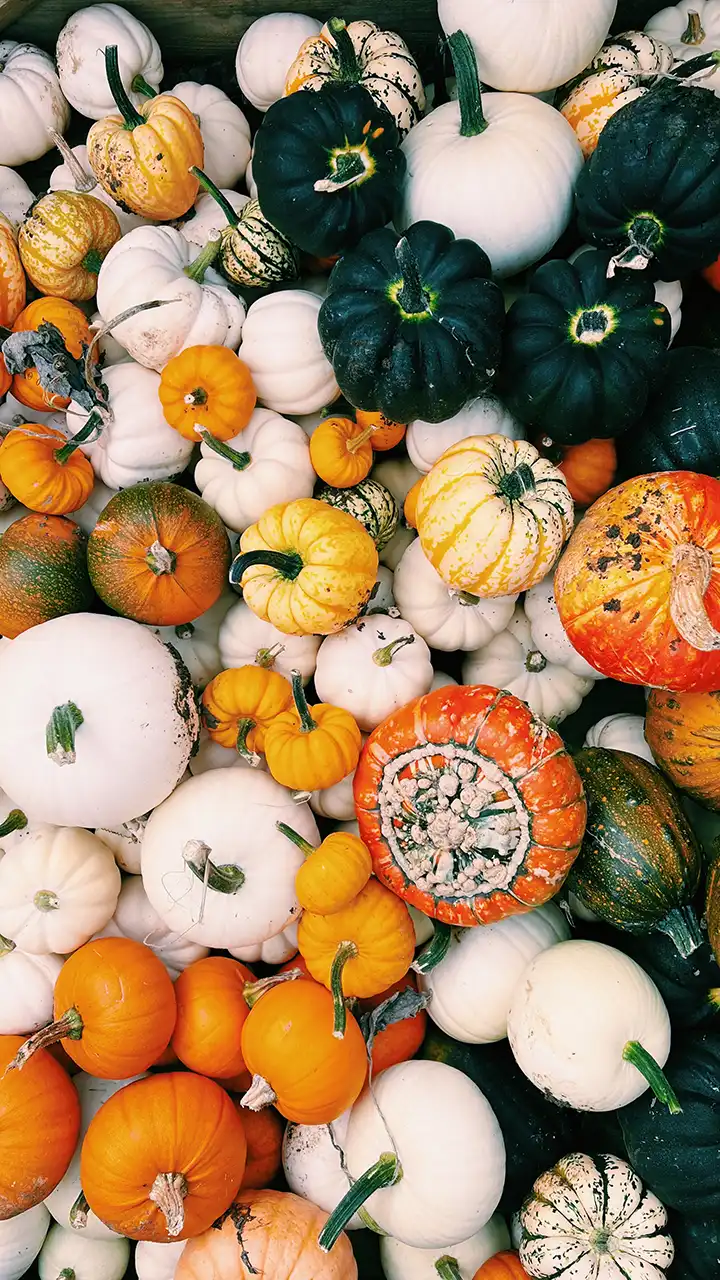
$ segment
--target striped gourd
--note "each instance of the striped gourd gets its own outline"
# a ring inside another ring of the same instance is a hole
[[[397,530],[400,515],[398,505],[393,495],[386,486],[373,479],[367,478],[352,487],[339,489],[324,485],[316,494],[317,498],[349,513],[361,523],[373,539],[379,551],[385,547]]]
[[[298,258],[293,245],[271,225],[262,212],[258,201],[252,199],[243,207],[236,225],[224,235],[222,249],[222,263],[226,274],[234,283],[247,288],[263,288],[273,284],[296,279],[298,275]]]

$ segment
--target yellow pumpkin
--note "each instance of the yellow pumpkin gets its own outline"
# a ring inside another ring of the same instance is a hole
[[[297,898],[304,910],[321,915],[332,914],[348,906],[363,888],[372,874],[372,862],[369,850],[362,840],[351,832],[339,831],[331,833],[315,848],[294,830],[282,822],[277,822],[277,829],[293,842],[305,854],[305,861],[297,873],[295,883]]]
[[[104,203],[91,195],[80,192],[57,191],[48,193],[37,202],[19,231],[18,244],[21,259],[28,278],[40,293],[75,301],[89,301],[97,291],[97,276],[105,256],[122,235],[116,214]]]
[[[222,671],[208,683],[202,695],[202,715],[210,738],[225,747],[234,748],[253,763],[258,763],[256,752],[263,750],[266,729],[275,717],[292,704],[292,690],[288,680],[275,671],[254,665],[246,665],[241,667]]]
[[[301,673],[292,671],[292,688],[295,709],[280,713],[267,728],[264,746],[268,768],[274,779],[295,792],[310,792],[333,786],[357,768],[362,742],[359,726],[349,712],[329,704],[317,704],[310,709],[305,698]]]
[[[26,299],[26,280],[18,249],[14,230],[11,223],[4,215],[0,214],[0,326],[11,327],[24,307]]]
[[[438,460],[423,481],[418,494],[415,517],[423,551],[447,586],[481,597],[498,597],[526,590],[544,578],[552,568],[573,528],[574,505],[564,476],[528,442],[510,440],[499,434],[465,438],[449,448]]]
[[[230,573],[231,584],[242,589],[244,600],[255,614],[284,633],[294,635],[333,634],[356,618],[370,597],[378,570],[378,553],[372,538],[354,516],[315,499],[299,499],[269,508],[256,524],[246,530],[240,540],[240,553],[234,560]]]

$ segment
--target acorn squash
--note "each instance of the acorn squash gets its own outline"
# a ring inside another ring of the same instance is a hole
[[[619,442],[618,453],[621,474],[624,478],[656,471],[687,470],[712,475],[720,474],[720,352],[690,345],[667,353],[663,376],[636,428]]]
[[[326,485],[316,491],[316,498],[348,513],[356,518],[372,537],[380,552],[397,532],[400,516],[399,504],[386,486],[371,478],[366,478],[357,484],[347,488],[334,488]]]
[[[675,1259],[673,1275],[678,1280],[707,1280],[720,1272],[720,1216],[712,1214],[704,1215],[699,1217],[671,1214],[670,1221],[670,1230],[675,1246]],[[352,1236],[371,1234],[367,1232],[353,1232]]]

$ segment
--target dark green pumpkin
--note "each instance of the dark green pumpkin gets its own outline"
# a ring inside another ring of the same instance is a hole
[[[97,601],[89,577],[87,558],[88,537],[77,525],[63,516],[31,513],[12,523],[0,539],[0,634],[12,638],[34,626],[62,615],[90,610]]]
[[[720,353],[693,346],[669,351],[662,379],[637,427],[620,441],[618,452],[621,473],[626,478],[655,471],[688,470],[711,475],[720,474]]]
[[[367,231],[391,221],[406,168],[394,119],[360,86],[331,85],[317,93],[295,93],[274,103],[265,115],[254,141],[253,173],[262,212],[273,227],[307,253],[322,257],[334,255],[353,247]]]
[[[381,412],[392,421],[406,423],[418,418],[428,422],[440,422],[454,415],[471,399],[487,389],[499,359],[504,307],[501,291],[491,279],[488,255],[472,241],[456,239],[450,228],[428,221],[414,224],[401,239],[390,228],[371,232],[334,267],[319,317],[319,334],[343,395],[358,409]]]
[[[341,489],[323,486],[314,493],[316,498],[350,514],[360,522],[374,540],[379,551],[385,547],[397,531],[400,517],[399,506],[390,490],[378,481],[369,477],[350,487]]]
[[[629,933],[646,934],[656,930],[668,933],[682,955],[689,956],[703,940],[690,904],[697,890],[702,867],[702,854],[674,789],[657,768],[634,754],[600,748],[584,748],[573,756],[584,787],[588,807],[587,824],[580,855],[572,866],[567,886],[603,921]]]
[[[671,1274],[673,1280],[707,1280],[711,1277],[720,1276],[720,1215],[712,1214],[697,1217],[677,1214],[670,1214],[670,1230],[675,1246],[675,1260]],[[353,1232],[352,1236],[359,1234],[370,1234]]]
[[[543,264],[531,277],[529,291],[514,302],[507,317],[499,387],[508,407],[520,420],[544,432],[561,444],[574,444],[593,438],[621,435],[641,417],[651,388],[663,369],[671,334],[671,321],[667,309],[655,300],[654,284],[642,273],[621,273],[608,280],[609,251],[591,250],[581,253],[574,264],[560,259]]]

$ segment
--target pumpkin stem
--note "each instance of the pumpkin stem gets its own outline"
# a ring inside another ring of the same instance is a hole
[[[720,649],[720,634],[713,625],[708,615],[704,601],[712,576],[712,555],[707,549],[689,543],[675,547],[671,563],[670,614],[673,622],[682,638],[693,648],[703,653]]]
[[[84,722],[84,716],[75,703],[69,701],[54,707],[46,727],[46,749],[49,759],[62,766],[76,763],[75,737],[76,731]]]
[[[498,491],[509,501],[518,501],[527,493],[532,493],[536,489],[534,476],[531,466],[526,463],[520,463],[516,468],[502,476],[498,484]]]
[[[176,625],[174,631],[176,637],[180,640],[188,640],[195,634],[195,628],[192,622]]]
[[[230,462],[235,470],[242,471],[251,463],[252,459],[250,452],[236,450],[226,442],[217,439],[206,429],[196,425],[195,429],[201,441],[217,455]]]
[[[138,73],[133,79],[131,86],[132,92],[140,94],[146,98],[151,99],[158,96],[158,91],[149,84],[142,75]]]
[[[315,852],[315,848],[297,832],[286,824],[279,821],[275,823],[276,829],[293,842],[302,852],[305,857],[308,857],[311,853]]]
[[[201,387],[196,387],[189,393],[184,396],[184,403],[190,406],[203,405],[207,403],[208,398],[207,391]]]
[[[377,1161],[357,1179],[329,1217],[318,1237],[319,1248],[325,1253],[330,1252],[350,1220],[376,1191],[395,1185],[404,1175],[397,1156],[391,1152],[384,1152]]]
[[[525,661],[525,668],[530,673],[540,673],[547,667],[547,658],[538,650],[527,653]]]
[[[238,720],[238,731],[236,741],[236,749],[238,753],[251,767],[256,768],[261,764],[261,758],[259,754],[249,749],[247,742],[248,735],[256,726],[256,722],[249,717]]]
[[[222,242],[219,234],[211,236],[208,243],[192,261],[184,269],[183,274],[201,284],[206,272],[216,259],[220,251]]]
[[[105,66],[107,79],[111,94],[124,120],[124,126],[126,130],[131,130],[145,123],[145,119],[137,110],[128,95],[126,91],[120,75],[118,56],[118,47],[114,45],[105,47]]]
[[[86,170],[64,137],[53,129],[49,129],[48,133],[54,145],[59,152],[65,165],[70,172],[75,190],[84,194],[88,194],[97,187],[97,180],[94,175]]]
[[[373,653],[372,657],[375,664],[382,667],[391,665],[396,652],[405,646],[413,644],[415,639],[415,635],[409,635],[398,638],[394,641],[383,647],[378,649]]]
[[[145,560],[148,567],[154,575],[159,576],[174,573],[177,559],[175,553],[164,547],[157,538],[147,550]]]
[[[269,648],[261,648],[256,652],[254,660],[255,664],[265,669],[274,668],[276,659],[285,651],[285,645],[279,642]]]
[[[375,163],[366,142],[359,146],[347,146],[330,154],[330,174],[326,178],[318,179],[314,184],[314,190],[320,193],[332,193],[363,182],[375,172]],[[372,136],[375,137],[378,131]]]
[[[64,445],[59,447],[54,453],[55,461],[60,465],[66,464],[81,444],[89,440],[96,432],[100,432],[103,426],[103,417],[97,409],[92,409],[83,427]]]
[[[46,890],[40,890],[35,893],[33,900],[33,906],[42,913],[47,913],[59,909],[60,903],[58,896],[54,891]]]
[[[42,1028],[26,1040],[6,1069],[8,1071],[21,1069],[37,1051],[47,1048],[65,1038],[76,1040],[82,1039],[83,1025],[81,1017],[77,1009],[73,1007],[66,1012],[61,1018]]]
[[[0,838],[6,836],[15,831],[24,829],[28,824],[27,816],[19,809],[12,809],[6,818],[0,825]]]
[[[626,227],[629,243],[624,251],[610,259],[606,274],[608,278],[613,278],[618,268],[624,268],[630,270],[645,270],[663,239],[665,228],[655,215],[644,213],[635,216]]]
[[[456,596],[459,606],[476,607],[480,602],[480,597],[466,591],[460,590],[455,591],[451,590],[450,594]]]
[[[395,300],[405,316],[417,316],[431,312],[431,299],[423,285],[416,257],[406,237],[401,237],[395,248],[395,259],[402,274]]]
[[[366,428],[357,436],[347,442],[347,449],[352,455],[365,444],[374,435],[378,428],[376,425],[371,425]]]
[[[433,937],[412,963],[411,968],[414,972],[421,974],[427,974],[439,965],[447,956],[452,940],[452,931],[449,925],[440,921],[435,921]]]
[[[70,1227],[77,1231],[83,1230],[87,1227],[88,1215],[90,1210],[88,1201],[82,1189],[74,1202],[69,1214]]]
[[[479,136],[489,126],[482,111],[482,98],[476,58],[471,41],[464,32],[458,31],[449,37],[448,41],[456,77],[461,116],[460,136],[465,137]]]
[[[305,696],[302,675],[298,670],[292,670],[291,676],[293,699],[300,723],[300,728],[303,733],[311,732],[317,728],[317,724],[313,719]]]
[[[210,858],[211,849],[201,840],[191,839],[183,846],[182,855],[183,860],[192,873],[209,888],[221,893],[230,895],[239,891],[245,880],[244,872],[234,864],[215,865]]]
[[[343,1040],[346,1028],[346,1010],[345,997],[343,991],[343,971],[348,960],[358,957],[358,949],[356,943],[350,939],[339,943],[330,971],[330,988],[333,999],[334,1014],[333,1037]]]
[[[76,1280],[76,1272],[72,1267],[68,1267],[62,1269],[58,1274],[57,1280]]]
[[[200,185],[213,199],[223,213],[230,227],[237,228],[240,222],[240,217],[233,207],[214,182],[197,166],[192,166],[189,170],[197,180]]]
[[[259,1111],[274,1104],[277,1100],[277,1095],[265,1078],[255,1073],[250,1087],[243,1096],[241,1100],[241,1106],[253,1111]]]
[[[680,1114],[682,1110],[676,1094],[656,1060],[638,1041],[628,1041],[625,1046],[622,1054],[623,1060],[632,1064],[644,1077],[658,1100],[667,1106],[670,1114]]]
[[[158,1207],[165,1218],[168,1235],[174,1238],[180,1235],[183,1230],[185,1222],[184,1207],[184,1201],[189,1189],[185,1176],[181,1173],[159,1173],[156,1177],[148,1194],[148,1198]]]
[[[16,944],[11,940],[0,934],[0,959],[6,955],[11,954],[16,948]]]
[[[686,29],[680,38],[681,42],[686,45],[699,45],[706,39],[706,34],[702,26],[699,14],[694,11],[688,11],[688,24]]]
[[[657,930],[666,934],[671,938],[679,954],[684,958],[688,958],[702,943],[703,939],[695,913],[691,906],[686,906],[673,909],[655,926]]]
[[[300,574],[304,566],[301,556],[296,552],[280,552],[269,550],[257,550],[237,555],[234,559],[230,569],[229,580],[232,586],[240,586],[243,575],[247,569],[256,565],[264,565],[276,570],[280,576],[290,581],[294,581]]]
[[[243,998],[251,1009],[265,993],[274,987],[286,982],[305,978],[306,974],[300,967],[280,972],[252,983],[246,983],[243,989]]]
[[[357,57],[352,40],[347,30],[346,22],[342,18],[332,17],[327,24],[327,28],[334,42],[338,54],[339,78],[343,83],[355,83],[360,80],[361,75]]]
[[[92,274],[98,274],[102,265],[105,256],[99,252],[96,248],[90,248],[81,262],[83,269]]]
[[[457,1259],[449,1255],[444,1255],[436,1260],[435,1265],[435,1269],[440,1280],[463,1280]]]

